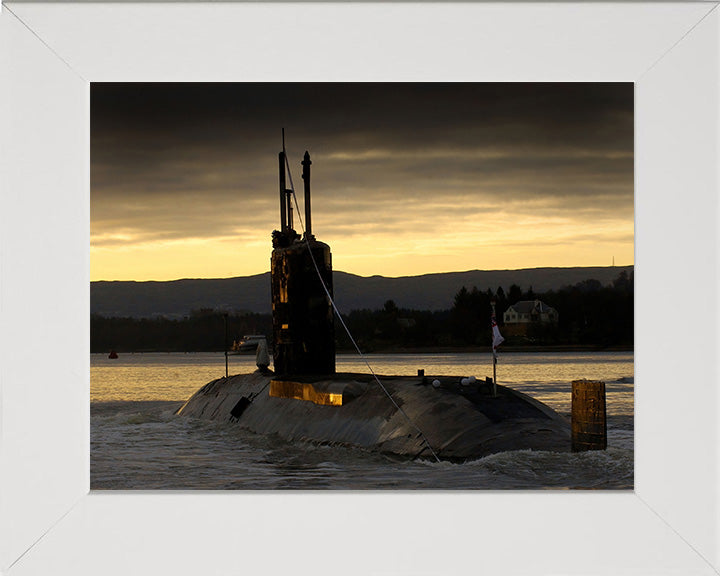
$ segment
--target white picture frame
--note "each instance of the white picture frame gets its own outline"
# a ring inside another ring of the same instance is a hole
[[[375,574],[379,575],[516,574],[712,575],[720,572],[720,453],[718,371],[718,161],[720,118],[720,13],[715,2],[619,3],[304,4],[300,3],[5,3],[0,14],[0,409],[0,573],[17,576],[48,574]],[[372,492],[350,493],[278,492],[89,492],[89,81],[274,81],[629,81],[636,85],[636,348],[635,490],[631,492]]]

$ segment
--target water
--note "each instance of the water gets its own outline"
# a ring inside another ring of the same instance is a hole
[[[530,395],[569,417],[571,380],[582,378],[606,381],[608,418],[608,450],[579,453],[558,453],[526,450],[501,453],[462,464],[410,461],[350,448],[289,444],[281,439],[253,434],[226,423],[195,420],[173,416],[176,409],[203,384],[225,374],[223,353],[126,354],[113,361],[102,355],[91,355],[91,489],[433,489],[544,489],[548,488],[631,489],[633,485],[633,356],[630,352],[589,353],[502,353],[497,368],[498,382]],[[367,356],[376,373],[414,375],[422,367],[427,375],[438,374],[484,377],[493,371],[490,354],[380,354]],[[368,372],[364,363],[354,355],[337,355],[337,371]],[[254,356],[230,356],[230,374],[250,372],[254,369]]]

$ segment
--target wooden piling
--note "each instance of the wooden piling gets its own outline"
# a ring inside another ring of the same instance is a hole
[[[583,380],[572,381],[572,451],[603,450],[607,448],[606,396],[605,391],[605,383],[600,381]]]

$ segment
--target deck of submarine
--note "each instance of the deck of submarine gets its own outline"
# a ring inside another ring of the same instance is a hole
[[[257,372],[218,379],[208,383],[192,396],[178,412],[181,416],[226,421],[259,434],[274,434],[288,441],[351,446],[404,456],[430,458],[431,454],[418,429],[422,431],[438,457],[445,460],[464,461],[503,451],[522,449],[564,451],[570,450],[570,429],[568,421],[548,407],[530,397],[506,387],[498,386],[495,398],[483,383],[467,386],[460,385],[460,376],[378,376],[393,399],[393,403],[370,374],[340,373],[329,376],[279,376]],[[442,384],[437,389],[429,383],[437,379]]]

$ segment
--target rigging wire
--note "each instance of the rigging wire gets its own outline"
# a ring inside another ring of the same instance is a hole
[[[404,417],[407,421],[418,433],[431,453],[438,463],[441,462],[424,433],[412,420],[408,415],[396,402],[388,390],[382,383],[370,364],[366,357],[362,352],[344,321],[323,279],[311,248],[308,236],[305,232],[304,226],[294,186],[287,153],[286,154],[283,129],[283,153],[289,181],[291,193],[296,207],[297,215],[312,262],[324,291],[337,317],[353,345],[356,351],[367,367],[374,379],[394,406]]]

